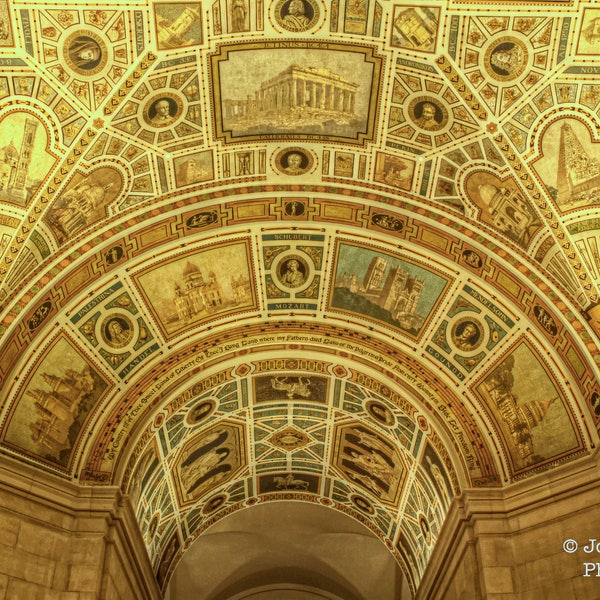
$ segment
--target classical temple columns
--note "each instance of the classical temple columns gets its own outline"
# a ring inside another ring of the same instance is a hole
[[[327,69],[323,68],[303,67],[292,65],[275,77],[262,83],[259,89],[245,100],[224,100],[224,106],[225,118],[237,118],[259,113],[273,111],[283,111],[295,108],[304,108],[346,114],[354,114],[358,84],[349,82]]]

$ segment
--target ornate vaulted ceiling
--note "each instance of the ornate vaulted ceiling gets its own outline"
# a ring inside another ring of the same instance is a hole
[[[117,485],[130,495],[160,585],[164,587],[187,547],[221,517],[252,505],[292,498],[352,515],[382,540],[402,569],[410,590],[416,590],[452,498],[468,487],[501,487],[580,456],[596,445],[600,404],[598,334],[600,159],[598,134],[600,11],[592,2],[540,2],[492,7],[483,2],[437,2],[409,5],[386,0],[155,2],[141,0],[92,6],[0,1],[0,307],[1,444],[3,452],[86,486]]]

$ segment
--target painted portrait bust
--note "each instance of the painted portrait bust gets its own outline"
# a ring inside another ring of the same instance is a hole
[[[412,114],[414,123],[418,127],[427,131],[436,131],[442,128],[445,124],[444,114],[440,106],[432,101],[427,100],[418,102],[414,105]]]
[[[169,126],[177,120],[181,112],[181,108],[175,98],[165,95],[154,99],[149,104],[147,110],[147,121],[152,127],[161,128]]]
[[[452,340],[455,346],[460,350],[469,352],[476,349],[481,344],[482,338],[482,330],[480,325],[475,320],[465,319],[456,324],[452,331]]]
[[[108,60],[108,53],[104,42],[101,37],[90,31],[77,31],[66,39],[64,47],[63,55],[66,65],[81,76],[91,76],[96,74],[102,70],[106,65]]]
[[[283,173],[294,176],[302,175],[310,169],[312,165],[312,159],[305,151],[299,148],[288,148],[277,155],[276,160],[277,168]]]
[[[288,31],[296,32],[300,32],[308,30],[314,25],[318,17],[318,9],[313,3],[308,0],[286,0],[277,4],[276,11],[277,19],[280,25]]]

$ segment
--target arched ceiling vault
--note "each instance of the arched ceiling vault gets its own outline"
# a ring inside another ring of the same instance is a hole
[[[453,497],[472,487],[501,487],[582,456],[597,445],[600,398],[598,379],[598,191],[600,187],[596,23],[600,11],[591,4],[538,2],[533,9],[507,4],[500,13],[479,2],[405,6],[386,1],[301,0],[305,15],[288,1],[151,2],[131,0],[114,7],[82,8],[76,4],[0,2],[0,303],[1,451],[84,486],[119,485],[130,497],[160,586],[164,588],[187,549],[222,518],[264,503],[292,500],[329,508],[362,523],[389,549],[414,594]]]

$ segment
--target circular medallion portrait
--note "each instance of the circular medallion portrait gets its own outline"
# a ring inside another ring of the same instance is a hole
[[[371,400],[366,402],[366,409],[370,416],[377,421],[382,424],[388,426],[392,426],[395,422],[395,418],[391,411],[384,405],[380,402]]]
[[[206,400],[195,405],[188,413],[186,419],[187,424],[192,425],[197,424],[203,421],[214,411],[216,407],[216,403],[212,400]]]
[[[483,327],[477,320],[470,318],[465,318],[459,320],[452,328],[451,336],[453,345],[459,350],[465,352],[470,352],[475,350],[480,346],[483,341]]]
[[[219,494],[214,496],[207,501],[202,510],[202,514],[208,514],[215,511],[219,508],[226,502],[227,498],[227,494]]]
[[[488,72],[494,79],[501,81],[506,81],[516,79],[525,71],[528,55],[526,47],[522,41],[512,37],[506,37],[498,40],[490,46],[485,54],[485,65]]]
[[[282,151],[276,156],[276,165],[278,170],[283,173],[294,176],[301,175],[307,172],[312,168],[313,162],[312,156],[307,153],[304,149],[298,148],[289,148]]]
[[[100,37],[91,32],[77,32],[68,37],[65,42],[63,54],[67,65],[70,69],[81,75],[95,75],[103,69],[107,62],[107,52],[106,45]]]
[[[144,112],[144,120],[151,126],[157,128],[161,128],[169,126],[175,122],[181,115],[183,110],[183,105],[181,99],[174,95],[165,93],[161,95],[153,97],[146,105]]]
[[[295,32],[300,32],[308,30],[315,26],[319,19],[319,10],[318,6],[314,0],[279,0],[276,5],[274,14],[277,22],[284,30]]]
[[[104,319],[101,325],[101,337],[108,346],[114,349],[121,349],[128,345],[133,340],[134,327],[132,321],[125,315],[121,313],[114,314]]]
[[[309,267],[307,261],[299,255],[286,255],[286,257],[279,262],[276,268],[276,276],[279,282],[284,286],[290,288],[298,288],[302,286],[306,283],[309,272]]]
[[[445,127],[448,121],[448,114],[444,107],[440,105],[436,99],[428,97],[420,97],[413,100],[409,105],[408,111],[413,123],[419,128],[425,131],[437,131]]]
[[[362,512],[371,515],[375,513],[375,510],[371,502],[364,497],[355,494],[349,497],[354,506]]]

